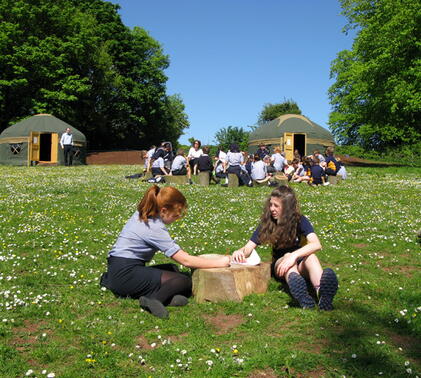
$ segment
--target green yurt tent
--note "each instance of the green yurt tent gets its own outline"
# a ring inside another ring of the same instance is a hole
[[[73,165],[85,164],[86,158],[86,137],[79,131],[65,122],[49,114],[38,114],[17,123],[5,129],[0,135],[0,164],[13,165],[34,165],[38,164],[53,165],[64,165],[64,154],[60,144],[61,135],[65,132],[66,128],[70,128],[73,135],[74,150],[73,153]]]
[[[279,147],[285,152],[287,160],[292,160],[295,149],[299,151],[301,156],[310,155],[317,149],[323,153],[326,147],[335,145],[333,137],[329,131],[305,117],[301,115],[291,114],[285,114],[259,127],[250,134],[249,141],[249,152],[254,153],[260,144],[266,144],[272,151],[274,147]]]

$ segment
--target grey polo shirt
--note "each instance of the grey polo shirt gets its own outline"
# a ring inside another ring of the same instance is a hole
[[[180,169],[187,166],[187,161],[184,156],[178,155],[174,158],[171,168],[171,171],[175,171]]]
[[[109,253],[109,256],[135,259],[139,259],[145,262],[149,262],[158,250],[162,251],[167,257],[171,257],[181,249],[170,236],[168,231],[165,225],[160,218],[150,219],[147,224],[139,219],[139,214],[137,210],[123,228],[115,244]]]

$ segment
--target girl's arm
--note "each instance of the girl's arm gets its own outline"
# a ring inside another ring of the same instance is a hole
[[[184,251],[180,249],[180,250],[173,255],[172,259],[181,264],[187,267],[192,268],[215,268],[228,267],[231,261],[230,256],[223,256],[219,258],[215,259],[209,259],[198,256],[193,256]]]
[[[294,266],[299,258],[305,257],[317,252],[322,248],[321,244],[317,236],[314,232],[307,235],[307,243],[306,245],[291,253],[287,253],[282,257],[280,262],[276,267],[276,272],[279,276],[283,277],[291,267]]]
[[[241,248],[233,252],[232,259],[234,261],[239,263],[243,263],[245,262],[247,257],[249,257],[252,252],[257,246],[257,244],[250,240],[249,240],[244,247]]]

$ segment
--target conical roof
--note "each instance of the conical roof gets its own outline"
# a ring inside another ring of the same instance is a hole
[[[49,132],[63,134],[68,127],[71,128],[74,141],[82,142],[86,143],[86,138],[84,134],[72,126],[61,120],[49,114],[38,114],[17,123],[7,128],[0,134],[0,138],[19,137],[30,136],[31,132]]]
[[[321,126],[311,121],[307,118],[301,115],[291,114],[285,114],[259,127],[251,133],[249,139],[250,141],[264,139],[279,138],[285,132],[302,133],[306,133],[308,138],[321,139],[325,139],[333,142],[333,135],[327,130]]]

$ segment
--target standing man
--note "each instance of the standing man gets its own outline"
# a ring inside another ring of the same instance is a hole
[[[73,136],[70,128],[66,128],[66,132],[62,134],[60,142],[61,147],[64,151],[64,156],[65,166],[70,166],[72,165],[73,157]]]

